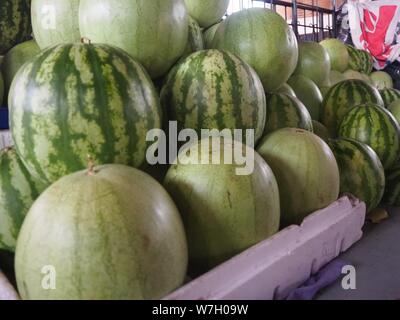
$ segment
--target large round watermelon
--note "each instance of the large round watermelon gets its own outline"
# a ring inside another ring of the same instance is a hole
[[[298,61],[298,47],[296,38],[292,30],[280,15],[268,9],[258,8],[251,8],[234,13],[222,22],[215,35],[213,43],[214,48],[226,50],[236,54],[252,66],[258,74],[267,92],[273,92],[286,82],[295,69]]]
[[[226,12],[229,6],[230,0],[184,0],[186,4],[189,13],[194,19],[198,21],[199,25],[204,28],[207,28],[220,21],[223,16]]]
[[[367,145],[352,139],[344,139],[330,140],[329,144],[336,158],[339,167],[340,175],[340,193],[350,193],[365,202],[367,206],[367,211],[370,212],[378,206],[382,198],[385,188],[385,174],[383,166],[379,158],[373,149]]]
[[[304,104],[298,99],[289,95],[277,93],[268,95],[267,100],[267,112],[268,116],[264,132],[265,135],[279,129],[288,127],[305,129],[306,130],[313,131],[313,126],[311,116]]]
[[[168,111],[170,120],[177,121],[180,129],[195,129],[200,133],[201,129],[251,129],[255,130],[256,141],[262,136],[266,119],[266,109],[265,94],[260,80],[252,68],[240,58],[229,52],[211,49],[196,52],[185,59],[172,73],[162,91],[162,104]]]
[[[274,132],[263,139],[259,146],[258,151],[271,167],[279,185],[281,207],[282,211],[281,228],[293,224],[300,224],[307,215],[317,210],[325,207],[329,205],[337,199],[339,194],[340,180],[338,166],[332,152],[326,143],[316,135],[306,130],[289,128],[285,128]]]
[[[0,0],[0,55],[5,54],[10,49],[17,44],[25,41],[29,39],[32,31],[31,27],[30,8],[30,0]]]
[[[35,39],[41,49],[44,49],[56,45],[66,43],[73,43],[80,40],[79,19],[79,6],[80,0],[70,0],[66,1],[54,0],[32,0],[32,7],[31,11],[32,17],[32,26]]]
[[[188,55],[194,52],[199,51],[204,49],[204,41],[202,31],[199,25],[193,18],[189,17],[189,35],[187,44],[186,49],[184,53],[184,56]]]
[[[394,117],[385,109],[377,105],[371,104],[358,105],[352,109],[344,116],[338,132],[340,137],[351,138],[369,145],[378,155],[385,169],[389,169],[396,163],[400,156],[400,126]]]
[[[4,79],[5,87],[5,92],[8,94],[12,82],[16,74],[23,64],[35,56],[41,51],[37,44],[34,40],[30,40],[25,42],[18,45],[13,48],[5,55],[3,63],[1,66],[1,71],[3,75]]]
[[[320,42],[320,45],[324,47],[328,53],[330,59],[331,65],[331,69],[336,71],[343,72],[348,68],[349,62],[349,56],[346,45],[337,39],[327,39]]]
[[[15,264],[16,275],[19,292],[23,299],[45,300],[92,300],[103,299],[118,300],[141,299],[160,299],[183,283],[187,267],[187,245],[185,233],[179,213],[171,198],[158,182],[146,174],[136,169],[120,165],[106,165],[79,172],[64,177],[51,186],[39,197],[30,210],[23,224],[17,244]],[[50,273],[54,270],[56,278],[56,289],[52,290],[43,285],[43,269]]]
[[[117,2],[113,0],[80,0],[80,6],[79,15],[81,35],[96,43],[104,43],[122,48],[145,67],[153,79],[163,76],[183,54],[188,40],[188,16],[184,0],[128,0]]]
[[[321,122],[326,126],[333,137],[337,136],[337,130],[344,115],[352,108],[357,105],[365,103],[374,103],[383,107],[383,102],[378,90],[361,80],[347,80],[338,83],[329,90],[325,97],[322,105]]]
[[[362,72],[364,68],[363,64],[363,60],[360,53],[360,50],[359,50],[353,46],[349,45],[346,45],[347,50],[349,55],[349,66],[348,64],[349,69],[354,70],[360,72]]]
[[[301,75],[294,75],[289,79],[288,83],[295,92],[300,101],[302,101],[308,110],[313,120],[319,120],[320,114],[320,110],[323,99],[322,93],[316,84],[311,80]]]
[[[393,81],[390,75],[387,73],[383,71],[377,71],[370,74],[370,78],[372,82],[373,85],[379,90],[387,89],[388,88],[393,88]]]
[[[140,166],[145,158],[147,146],[146,135],[149,130],[161,127],[161,112],[157,93],[146,71],[124,51],[107,45],[78,44],[58,45],[44,51],[22,67],[14,79],[10,92],[9,100],[11,128],[13,137],[17,150],[30,172],[51,183],[64,175],[80,170],[85,167],[87,154],[92,155],[99,164],[117,163]]]
[[[22,223],[26,214],[35,200],[43,190],[45,186],[40,184],[34,179],[30,175],[17,154],[13,148],[8,148],[0,151],[0,249],[15,251],[16,242]]]
[[[387,109],[388,108],[390,104],[397,100],[400,100],[400,90],[398,90],[394,88],[386,88],[379,91],[384,103],[384,105]]]
[[[331,67],[330,59],[329,55],[327,51],[324,47],[319,44],[315,42],[301,42],[299,45],[299,60],[294,74],[299,74],[304,76],[310,79],[319,86],[323,84],[328,78],[330,73]]]
[[[203,34],[204,41],[204,45],[206,49],[211,49],[212,47],[212,43],[216,32],[220,25],[220,23],[217,23],[204,31]]]
[[[189,251],[189,269],[190,275],[195,276],[208,271],[212,268],[253,245],[269,237],[278,231],[280,216],[279,191],[275,178],[269,166],[254,150],[237,142],[219,139],[214,145],[208,140],[203,140],[188,150],[184,149],[181,154],[187,154],[187,164],[178,163],[170,168],[166,177],[164,185],[176,203],[183,218],[188,239]],[[249,163],[254,168],[250,174],[238,175],[237,169],[243,166],[235,163],[231,164],[224,162],[225,157],[232,157],[224,152],[247,154]],[[219,164],[213,164],[209,161],[201,165],[203,159],[213,159],[215,154],[220,160]]]
[[[384,197],[384,203],[388,204],[388,205],[400,207],[400,166],[396,166],[396,167],[386,173],[386,187]]]

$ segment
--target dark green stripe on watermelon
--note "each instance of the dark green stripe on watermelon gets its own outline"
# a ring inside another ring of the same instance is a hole
[[[275,93],[267,95],[267,111],[268,117],[264,133],[267,134],[279,129],[288,127],[304,129],[313,132],[313,126],[311,116],[304,104],[298,99],[289,95],[281,93]]]
[[[32,33],[30,16],[30,0],[0,0],[0,55],[4,54],[14,46],[29,39]]]
[[[126,53],[122,50],[105,45],[73,44],[57,46],[44,51],[22,68],[16,76],[10,91],[9,103],[12,134],[18,152],[29,171],[47,182],[52,182],[65,175],[85,168],[87,164],[87,156],[91,155],[97,164],[118,163],[139,167],[144,161],[147,148],[146,135],[149,130],[161,127],[161,111],[157,94],[147,72]]]
[[[214,50],[205,50],[194,53],[188,57],[172,70],[167,82],[162,91],[162,104],[168,111],[169,119],[178,122],[179,129],[194,129],[200,133],[202,129],[215,129],[219,130],[230,129],[254,129],[256,141],[262,136],[264,130],[266,118],[266,97],[260,79],[252,68],[238,57],[226,51]]]
[[[339,167],[340,175],[340,193],[350,193],[366,203],[368,212],[376,208],[379,204],[382,198],[385,188],[385,176],[384,169],[380,160],[375,151],[366,144],[350,139],[339,139],[335,140],[330,140],[329,144],[336,158]]]
[[[339,129],[339,136],[354,139],[370,146],[378,155],[385,169],[388,169],[395,165],[400,155],[400,128],[398,123],[388,111],[376,105],[370,104],[366,104],[355,107],[345,115]]]
[[[397,166],[397,167],[391,170],[386,173],[386,187],[384,197],[384,203],[385,203],[392,206],[400,206],[400,166]]]
[[[384,102],[384,105],[387,109],[391,103],[397,100],[400,100],[400,90],[399,90],[392,88],[387,88],[379,91]]]
[[[345,80],[337,84],[330,89],[325,96],[322,106],[321,121],[327,128],[333,137],[337,137],[337,130],[343,117],[349,110],[355,106],[366,103],[372,103],[383,107],[383,102],[378,90],[365,82],[361,80]]]
[[[15,251],[16,241],[25,216],[33,202],[44,188],[44,186],[37,183],[30,175],[17,154],[14,149],[9,148],[0,151],[0,249]]]

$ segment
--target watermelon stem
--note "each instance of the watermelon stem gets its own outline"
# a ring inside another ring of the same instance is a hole
[[[89,38],[85,37],[81,37],[81,43],[84,44],[91,44],[91,40]]]
[[[94,176],[96,172],[95,169],[95,163],[93,157],[90,155],[88,155],[88,175],[90,176]]]

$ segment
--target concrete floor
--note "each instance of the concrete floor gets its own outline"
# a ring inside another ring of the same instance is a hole
[[[390,218],[377,225],[367,223],[364,229],[364,236],[362,240],[353,246],[350,250],[343,254],[340,258],[350,265],[354,266],[356,270],[356,290],[344,290],[341,285],[341,279],[333,285],[323,290],[317,297],[318,300],[334,300],[338,299],[345,300],[375,299],[380,300],[400,300],[400,208],[389,209]]]

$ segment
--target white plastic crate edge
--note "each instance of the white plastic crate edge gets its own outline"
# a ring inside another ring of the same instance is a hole
[[[309,277],[350,247],[362,237],[362,227],[365,221],[366,207],[364,203],[350,196],[345,196],[337,201],[327,208],[316,212],[305,219],[301,226],[292,226],[285,229],[274,236],[235,257],[206,274],[182,287],[165,298],[165,300],[268,300],[286,298],[290,292],[305,282]]]

